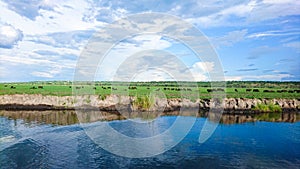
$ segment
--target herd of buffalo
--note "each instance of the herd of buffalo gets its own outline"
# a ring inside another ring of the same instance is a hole
[[[300,90],[288,90],[284,89],[280,90],[270,90],[264,89],[266,90],[261,90],[265,93],[300,93]],[[192,91],[192,89],[190,88],[174,88],[164,87],[163,90],[181,91]],[[208,91],[206,92],[225,92],[225,89],[223,88],[211,88],[206,90]],[[246,92],[260,92],[260,90],[258,89],[248,89],[247,87]],[[102,86],[102,89],[105,89],[118,90],[117,88],[108,86],[109,87],[106,87]],[[38,87],[33,86],[28,89],[42,89],[45,87],[41,86],[36,86]],[[137,87],[135,86],[129,86],[128,89],[131,90],[137,90]],[[84,88],[84,86],[76,86],[75,89],[79,89]],[[11,89],[16,89],[16,86],[10,86]],[[235,92],[238,92],[238,89],[234,89]],[[94,90],[98,89],[95,87],[93,87]],[[7,85],[3,86],[6,87],[7,87]],[[69,88],[72,88],[70,85]],[[147,89],[150,89],[148,86]]]

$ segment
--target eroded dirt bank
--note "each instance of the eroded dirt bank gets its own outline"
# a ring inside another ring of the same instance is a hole
[[[73,96],[51,96],[20,94],[15,95],[0,95],[0,109],[5,110],[71,110],[76,108],[83,109],[98,109],[108,111],[113,111],[122,109],[133,110],[131,111],[146,109],[150,111],[158,110],[171,111],[177,110],[181,107],[190,108],[198,108],[203,109],[218,108],[222,107],[227,110],[250,110],[256,105],[262,103],[268,104],[273,103],[278,105],[285,110],[300,110],[300,99],[257,99],[235,98],[225,98],[222,102],[218,100],[214,99],[199,99],[195,101],[191,101],[186,99],[162,99],[156,98],[150,108],[145,108],[141,105],[135,104],[135,98],[127,96],[119,96],[113,95],[105,97],[101,97],[97,95]]]

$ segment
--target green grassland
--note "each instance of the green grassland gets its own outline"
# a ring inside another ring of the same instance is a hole
[[[152,93],[156,93],[160,96],[164,95],[168,98],[203,98],[211,98],[213,94],[224,94],[225,92],[227,98],[277,98],[300,99],[300,82],[254,82],[246,81],[216,82],[211,83],[209,82],[134,82],[127,83],[121,82],[76,82],[76,84],[66,81],[54,81],[50,82],[34,82],[12,83],[0,83],[0,95],[9,94],[39,94],[46,95],[67,96],[75,94],[93,94],[98,95],[103,99],[108,95],[112,94],[136,96],[148,96]],[[224,92],[220,91],[210,92],[207,90],[214,89],[224,89]],[[256,92],[253,92],[255,88]]]

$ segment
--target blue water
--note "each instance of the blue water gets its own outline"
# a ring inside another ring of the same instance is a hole
[[[78,124],[59,126],[47,124],[27,123],[22,120],[12,120],[5,117],[0,117],[0,169],[23,168],[132,168],[300,168],[300,122],[292,123],[259,122],[227,125],[223,124],[219,125],[213,134],[205,143],[201,144],[198,141],[199,133],[206,118],[184,117],[187,121],[196,118],[196,122],[187,136],[176,146],[162,154],[146,158],[128,158],[115,155],[108,152],[96,144],[87,136],[82,127]],[[106,122],[98,122],[90,123],[91,126],[101,123],[108,123],[115,129],[122,133],[131,137],[148,137],[165,131],[175,120],[177,116],[165,116],[159,118],[143,127],[133,127],[136,123],[127,120]],[[143,132],[146,126],[155,125],[156,130],[151,133]]]

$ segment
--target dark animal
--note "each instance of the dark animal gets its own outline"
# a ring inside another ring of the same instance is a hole
[[[238,92],[237,88],[236,90],[235,88],[235,92]]]
[[[12,89],[16,89],[16,87],[14,86],[9,87]]]
[[[43,89],[43,86],[38,86],[39,89]]]
[[[128,89],[132,89],[133,90],[138,88],[134,86],[130,87],[128,87]]]
[[[219,88],[215,90],[218,91],[224,92],[224,89],[223,88]]]
[[[253,89],[253,92],[259,92],[259,90],[257,89]]]
[[[246,89],[246,92],[251,92],[253,90],[251,89]]]

